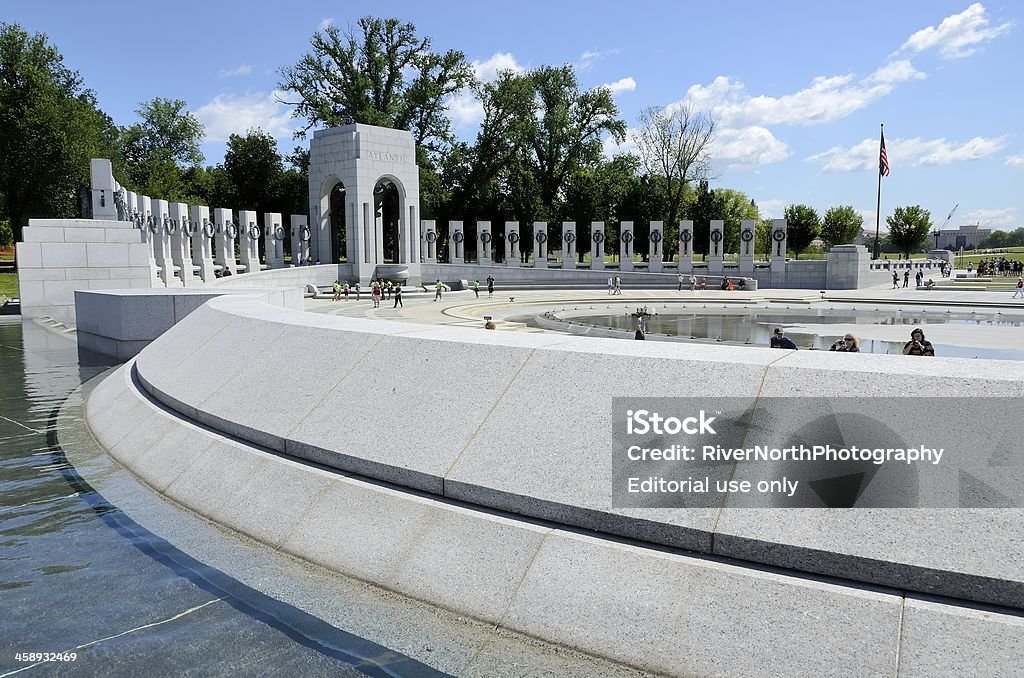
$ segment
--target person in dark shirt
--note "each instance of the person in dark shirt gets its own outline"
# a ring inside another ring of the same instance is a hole
[[[902,351],[904,355],[927,356],[935,357],[934,349],[931,343],[926,340],[922,328],[913,328],[911,335],[911,340],[905,343]]]
[[[782,328],[776,328],[774,331],[774,335],[770,341],[770,348],[778,348],[796,350],[797,348],[794,342],[785,336]]]

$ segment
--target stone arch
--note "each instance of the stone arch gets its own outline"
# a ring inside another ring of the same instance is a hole
[[[328,236],[326,240],[329,250],[324,252],[317,252],[317,257],[324,263],[335,263],[348,259],[347,244],[348,238],[346,212],[346,198],[347,188],[342,180],[332,174],[323,181],[319,193],[319,200],[320,228],[327,232]]]
[[[377,231],[380,235],[382,246],[382,263],[396,264],[402,261],[402,252],[407,224],[403,216],[407,199],[407,193],[400,179],[390,174],[383,174],[375,181],[373,189],[374,203],[374,217],[377,222]]]

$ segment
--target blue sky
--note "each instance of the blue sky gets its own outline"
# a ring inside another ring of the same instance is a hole
[[[440,49],[461,49],[485,79],[499,69],[575,63],[583,87],[611,86],[624,120],[634,126],[641,108],[690,102],[719,119],[713,184],[742,190],[755,199],[764,216],[779,217],[785,204],[806,203],[823,212],[830,206],[849,203],[865,215],[865,227],[875,222],[879,123],[884,123],[891,174],[882,180],[882,219],[898,205],[922,204],[939,226],[956,203],[960,205],[950,225],[973,223],[1003,229],[1024,226],[1024,91],[1019,70],[1024,63],[1024,3],[904,2],[815,3],[780,0],[773,2],[665,2],[523,1],[509,5],[478,2],[425,3],[421,1],[258,3],[181,0],[175,3],[6,1],[0,19],[48,35],[118,124],[132,124],[138,104],[158,96],[183,99],[206,126],[206,163],[221,162],[227,135],[258,126],[278,137],[282,151],[292,148],[290,110],[273,97],[280,66],[295,63],[308,49],[311,35],[329,21],[344,28],[366,13],[410,21]],[[475,133],[478,104],[467,95],[450,103],[458,134],[470,140]]]

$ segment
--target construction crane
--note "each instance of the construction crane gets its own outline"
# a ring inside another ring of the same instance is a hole
[[[936,241],[935,244],[935,248],[938,249],[938,240],[940,236],[940,232],[948,225],[956,211],[959,205],[958,202],[950,212],[943,223],[933,232]]]

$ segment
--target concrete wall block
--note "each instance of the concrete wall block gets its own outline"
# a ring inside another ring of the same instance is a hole
[[[77,289],[88,289],[88,281],[42,281],[45,303],[55,305],[64,305],[69,304],[74,297],[74,291]]]
[[[83,243],[48,243],[41,248],[42,258],[42,266],[48,268],[73,267],[88,267],[87,244]]]
[[[138,243],[134,244],[129,244],[127,248],[127,256],[125,261],[110,264],[115,267],[121,267],[125,266],[134,267],[149,267],[152,260],[152,253],[147,243]]]
[[[19,295],[21,303],[23,316],[28,318],[31,314],[27,311],[30,308],[41,306],[47,303],[44,292],[44,281],[31,281],[22,277],[19,280]]]
[[[56,227],[38,226],[30,224],[31,225],[23,230],[23,240],[26,242],[32,242],[61,243],[65,242],[64,228],[60,227]]]
[[[29,281],[66,280],[65,269],[61,268],[53,269],[31,268],[26,268],[19,266],[18,274],[18,278],[20,282]]]
[[[129,258],[129,249],[130,245],[125,243],[87,243],[88,266],[93,267],[122,267],[131,265]]]
[[[20,271],[31,268],[42,268],[41,243],[36,243],[20,242],[16,244],[16,257],[18,265]]]
[[[105,230],[105,242],[112,243],[139,243],[143,242],[143,237],[141,231],[135,228],[121,229],[113,229],[109,228]]]
[[[106,241],[106,229],[102,228],[72,228],[64,228],[64,233],[63,242],[70,242],[101,243]]]
[[[63,269],[65,273],[64,279],[69,280],[99,280],[112,278],[108,268],[67,268]]]

